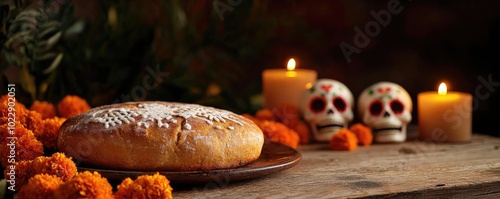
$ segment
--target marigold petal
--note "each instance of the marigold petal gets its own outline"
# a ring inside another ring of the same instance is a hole
[[[349,130],[345,128],[342,128],[330,139],[329,146],[332,150],[341,150],[346,151],[344,150],[350,151],[355,150],[357,147],[358,140],[355,134]]]

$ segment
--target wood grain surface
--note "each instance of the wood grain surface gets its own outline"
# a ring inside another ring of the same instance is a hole
[[[302,152],[302,160],[297,166],[279,173],[240,182],[233,182],[223,176],[217,176],[215,182],[194,186],[174,187],[173,198],[364,198],[485,198],[500,198],[500,138],[478,134],[474,134],[471,143],[452,143],[424,142],[413,140],[397,144],[376,144],[366,147],[362,147],[350,152],[332,151],[328,149],[326,144],[311,144],[298,147],[298,151]]]

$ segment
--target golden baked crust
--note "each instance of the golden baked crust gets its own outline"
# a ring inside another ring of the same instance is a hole
[[[262,131],[252,121],[231,112],[199,105],[169,102],[150,101],[146,102],[132,102],[102,106],[94,108],[87,112],[70,118],[64,122],[60,129],[57,145],[59,150],[72,157],[79,163],[81,162],[103,168],[128,170],[190,171],[229,168],[241,166],[257,159],[260,155],[264,140]]]

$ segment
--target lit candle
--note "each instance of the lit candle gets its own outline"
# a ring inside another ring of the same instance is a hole
[[[470,141],[472,133],[472,97],[470,94],[458,92],[447,92],[446,84],[441,83],[437,92],[425,92],[418,94],[418,108],[419,138],[424,141],[443,142],[465,142]]]
[[[264,103],[264,107],[271,110],[274,108],[278,108],[287,105],[291,105],[297,107],[300,95],[304,90],[309,88],[313,85],[317,78],[317,74],[315,70],[300,69],[296,69],[296,64],[293,58],[289,60],[287,65],[287,69],[270,69],[264,70],[262,74],[263,86]]]

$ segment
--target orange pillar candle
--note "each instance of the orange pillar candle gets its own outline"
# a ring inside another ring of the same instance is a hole
[[[472,133],[472,97],[470,94],[458,92],[447,92],[446,84],[441,83],[437,92],[424,92],[418,94],[418,111],[419,139],[426,141],[441,142],[466,142],[470,141]]]
[[[271,110],[274,108],[278,108],[285,105],[292,105],[297,107],[300,96],[304,90],[309,88],[313,85],[317,78],[317,74],[315,70],[301,69],[295,69],[296,64],[294,59],[290,59],[287,65],[287,69],[267,69],[263,71],[262,76],[264,103],[264,107]]]

